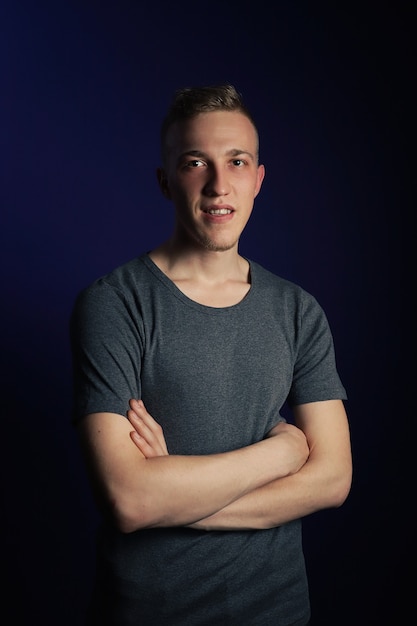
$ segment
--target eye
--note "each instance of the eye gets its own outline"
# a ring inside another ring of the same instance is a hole
[[[242,159],[233,159],[233,161],[232,162],[234,166],[239,167],[243,167],[246,163],[247,162]]]
[[[189,168],[195,168],[202,167],[204,164],[202,160],[196,159],[192,159],[194,160],[187,161],[184,165],[184,167]]]

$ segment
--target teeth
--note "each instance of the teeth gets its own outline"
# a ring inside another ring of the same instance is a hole
[[[207,211],[209,214],[216,215],[223,215],[230,214],[232,211],[230,209],[226,209],[225,208],[221,209],[210,209]]]

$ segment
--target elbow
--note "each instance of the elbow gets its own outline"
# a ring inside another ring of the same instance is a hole
[[[152,526],[152,524],[145,512],[146,508],[134,506],[131,498],[125,497],[124,498],[119,495],[117,498],[109,498],[102,511],[105,518],[120,532],[124,534],[129,534],[138,530]]]
[[[332,491],[331,490],[329,507],[333,508],[339,508],[344,504],[348,497],[351,489],[352,479],[352,475],[351,471],[343,475],[338,477],[334,482]]]
[[[145,485],[138,486],[136,482],[124,481],[119,480],[100,485],[96,484],[95,495],[96,504],[101,515],[112,526],[125,535],[139,530],[158,527],[162,527],[174,525],[171,518],[167,515],[165,499],[163,495],[159,497],[155,494],[153,489],[149,488]]]
[[[347,499],[350,492],[350,485],[344,485],[335,491],[335,493],[333,499],[333,508],[338,508],[342,506],[345,502]]]
[[[142,527],[136,518],[132,518],[132,517],[124,514],[119,511],[113,515],[113,522],[118,531],[124,534],[129,534],[141,529]]]

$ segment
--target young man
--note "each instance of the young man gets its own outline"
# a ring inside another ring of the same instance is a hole
[[[301,542],[301,518],[320,509],[341,506],[351,486],[351,453],[348,423],[344,407],[345,392],[336,370],[332,337],[325,315],[311,294],[239,255],[238,243],[264,179],[264,166],[258,163],[258,134],[253,120],[233,85],[184,89],[177,93],[162,127],[162,166],[157,172],[160,189],[175,207],[175,228],[169,240],[96,281],[81,293],[74,307],[71,330],[74,370],[74,416],[103,521],[98,540],[97,577],[88,625],[180,626],[224,625],[235,626],[283,626],[308,624],[310,614],[308,588]],[[286,401],[292,409],[295,424],[286,423],[279,413]]]

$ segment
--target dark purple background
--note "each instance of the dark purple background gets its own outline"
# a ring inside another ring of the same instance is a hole
[[[313,292],[326,309],[335,337],[339,370],[348,391],[355,469],[352,493],[342,509],[318,513],[305,520],[305,549],[311,584],[313,626],[398,625],[397,611],[404,609],[410,584],[404,568],[411,559],[412,504],[416,485],[410,484],[411,428],[416,416],[411,401],[411,343],[415,323],[410,264],[412,190],[411,171],[412,86],[415,80],[413,14],[400,1],[385,9],[382,3],[290,2],[168,2],[6,1],[0,7],[1,117],[1,237],[2,392],[1,469],[4,533],[2,615],[11,623],[45,626],[79,626],[92,577],[94,528],[97,521],[70,421],[71,394],[68,319],[76,293],[96,277],[155,245],[170,233],[173,207],[162,198],[156,183],[159,124],[175,87],[230,80],[242,93],[260,123],[262,161],[266,164],[266,180],[240,247],[242,253]]]

